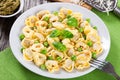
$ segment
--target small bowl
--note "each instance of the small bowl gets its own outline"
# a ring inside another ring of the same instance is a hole
[[[18,10],[12,14],[8,15],[0,15],[1,18],[7,18],[12,17],[16,15],[22,11],[24,4],[24,0],[20,0],[20,5]]]

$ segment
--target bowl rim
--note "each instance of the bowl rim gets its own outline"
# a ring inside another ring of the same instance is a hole
[[[19,14],[22,9],[23,9],[24,5],[24,0],[20,0],[20,4],[19,8],[15,13],[8,15],[0,15],[0,17],[5,18],[13,17],[14,16],[18,14],[18,12]]]

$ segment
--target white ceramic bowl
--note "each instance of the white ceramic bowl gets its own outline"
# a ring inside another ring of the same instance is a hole
[[[105,25],[101,19],[95,14],[91,11],[86,9],[87,8],[84,8],[80,6],[68,3],[48,3],[46,4],[40,5],[32,8],[23,13],[21,16],[19,16],[13,25],[10,33],[10,45],[13,53],[17,60],[25,67],[31,71],[39,75],[40,75],[52,78],[63,79],[68,78],[72,78],[84,75],[89,73],[95,69],[96,68],[91,67],[88,69],[82,71],[78,71],[74,69],[74,71],[70,73],[65,71],[61,69],[58,73],[49,73],[48,71],[44,71],[39,68],[35,65],[34,64],[33,62],[29,62],[24,60],[23,57],[22,53],[20,52],[21,46],[21,40],[20,42],[19,37],[20,33],[21,35],[22,29],[25,25],[25,19],[30,16],[33,15],[34,15],[41,10],[45,10],[54,11],[58,10],[62,7],[68,8],[74,11],[81,12],[79,13],[83,14],[83,18],[90,18],[91,20],[91,24],[97,26],[98,32],[101,38],[103,49],[104,49],[102,53],[98,58],[99,60],[103,60],[107,57],[110,47],[110,38],[109,33],[106,26]]]
[[[20,0],[20,4],[19,8],[15,13],[8,15],[0,15],[0,17],[4,18],[8,18],[16,15],[19,13],[20,13],[24,6],[24,0]]]

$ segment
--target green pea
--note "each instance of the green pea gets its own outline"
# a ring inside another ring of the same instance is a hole
[[[49,23],[48,26],[49,28],[52,27],[52,23]]]
[[[58,16],[58,12],[56,11],[55,11],[52,13],[56,16]]]
[[[47,22],[49,21],[49,17],[44,17],[44,19],[43,20]]]
[[[89,41],[88,40],[87,45],[91,47],[93,44],[93,42],[92,41]]]
[[[22,51],[26,48],[22,47],[21,50],[22,54],[24,52]]]
[[[46,48],[47,47],[49,46],[48,42],[44,42],[43,44]]]
[[[40,65],[40,67],[42,70],[46,70],[46,68],[45,64],[41,64],[43,65]]]
[[[96,53],[97,52],[92,52],[92,58],[96,59],[97,58]]]
[[[45,54],[47,53],[47,50],[46,49],[42,49],[40,52],[40,53]]]
[[[81,52],[82,50],[81,46],[80,48],[79,46],[78,51]]]
[[[24,34],[20,34],[19,39],[22,41],[25,37],[25,35]]]
[[[67,15],[66,18],[70,18],[71,16],[72,15]]]
[[[72,55],[71,58],[72,61],[75,61],[77,59],[76,55]]]
[[[60,56],[56,58],[56,60],[61,61],[62,59]]]
[[[30,28],[33,30],[38,28],[35,26]]]
[[[84,33],[83,36],[84,40],[86,40],[86,35]]]
[[[33,42],[36,44],[40,42],[37,40]]]
[[[86,20],[89,24],[90,22],[90,18],[86,18]]]
[[[34,27],[31,27],[32,30],[34,30]]]
[[[48,56],[47,59],[49,60],[53,60],[53,57],[52,56]]]
[[[83,31],[84,33],[84,28],[81,27],[81,29],[80,27],[78,31],[82,33]]]
[[[97,27],[95,26],[93,26],[93,29],[97,30]]]
[[[61,18],[59,18],[59,22],[62,22],[64,20]]]

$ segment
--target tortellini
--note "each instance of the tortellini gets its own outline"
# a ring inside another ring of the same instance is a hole
[[[31,51],[34,52],[40,52],[40,50],[44,48],[43,44],[39,43],[38,44],[34,44],[31,46],[30,47]]]
[[[23,50],[23,55],[24,59],[28,61],[32,61],[33,59],[32,53],[28,47],[27,49]]]
[[[59,70],[59,66],[57,61],[49,60],[47,60],[45,64],[49,72],[53,73],[54,72]]]
[[[62,67],[64,67],[62,68],[69,72],[71,72],[74,68],[74,61],[73,61],[70,59],[66,59],[64,62]]]
[[[89,22],[89,21],[86,20],[82,18],[84,16],[79,12],[73,12],[72,10],[65,8],[61,8],[59,11],[51,12],[47,10],[42,10],[37,13],[36,14],[29,17],[25,20],[25,27],[23,27],[22,32],[20,38],[22,47],[21,51],[23,54],[23,56],[24,60],[31,61],[37,66],[41,68],[42,70],[46,70],[51,73],[53,73],[57,71],[60,71],[61,68],[66,71],[68,72],[72,72],[74,69],[78,70],[82,70],[90,67],[90,60],[93,58],[97,58],[95,57],[101,53],[102,53],[103,49],[99,34],[97,30],[93,28]]]
[[[33,54],[33,59],[34,63],[38,66],[42,65],[46,60],[46,56],[44,54],[36,53],[38,52],[34,53]]]
[[[27,26],[23,28],[23,35],[24,33],[25,37],[29,38],[32,38],[34,33],[34,31],[33,31],[28,27]]]
[[[65,28],[64,24],[63,24],[60,22],[54,22],[52,23],[53,27],[55,27],[57,29],[64,29]]]
[[[28,48],[34,44],[34,40],[32,40],[28,38],[24,38],[21,43],[21,44],[24,48]]]
[[[26,26],[30,27],[34,27],[35,26],[35,22],[39,20],[36,16],[31,16],[27,18],[25,22]]]
[[[40,19],[46,14],[50,14],[51,13],[47,10],[43,10],[39,12],[38,12],[36,16]]]

